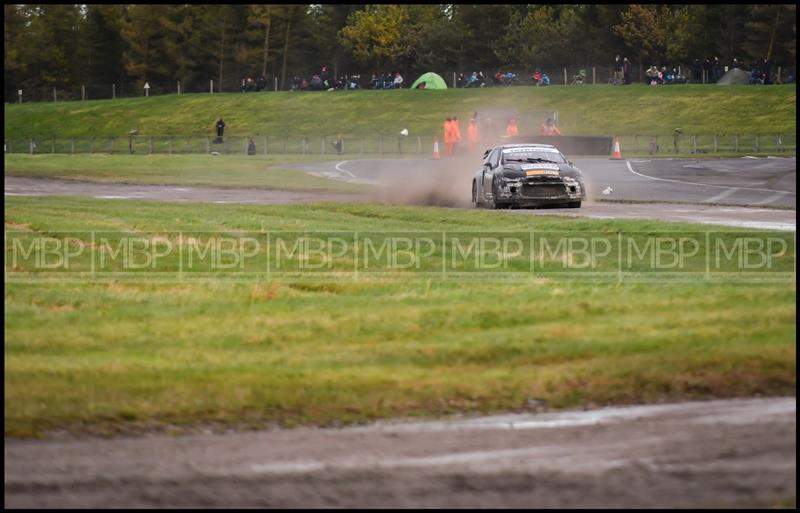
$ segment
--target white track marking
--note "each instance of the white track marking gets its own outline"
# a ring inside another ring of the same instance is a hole
[[[100,199],[130,199],[130,197],[128,196],[105,195],[104,195],[100,195],[98,196],[94,196],[95,198]]]
[[[32,193],[21,193],[5,192],[5,196],[39,196],[42,194]]]
[[[789,193],[781,191],[772,196],[769,197],[761,201],[754,203],[756,205],[762,205],[771,203],[775,201],[784,197],[784,196]]]
[[[659,178],[646,175],[634,171],[629,160],[625,162],[630,172],[641,177],[653,180],[676,183],[687,184],[685,185],[701,186],[717,188],[729,189],[730,186],[715,185],[695,182],[691,182],[679,180]],[[738,189],[758,191],[775,193],[777,191],[773,189],[755,188],[747,187],[738,187]],[[795,195],[795,192],[783,191],[786,194],[790,194]]]
[[[725,198],[735,193],[739,188],[731,188],[725,191],[706,200],[703,201],[706,203],[713,203]]]
[[[335,167],[337,170],[346,174],[353,178],[356,178],[356,175],[355,175],[349,171],[340,167],[342,165],[350,161],[343,161],[338,163]]]

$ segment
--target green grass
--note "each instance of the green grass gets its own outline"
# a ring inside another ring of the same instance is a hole
[[[212,135],[215,120],[222,115],[228,125],[226,135],[321,136],[341,133],[346,136],[395,135],[404,127],[414,136],[440,133],[444,117],[456,115],[465,122],[474,111],[490,108],[517,108],[522,113],[558,110],[562,132],[572,135],[668,135],[678,126],[687,134],[788,134],[796,131],[796,85],[766,87],[689,85],[672,87],[653,87],[645,85],[541,88],[525,87],[423,91],[410,90],[315,93],[286,92],[167,95],[147,98],[11,105],[5,107],[5,131],[7,139],[25,139],[31,137],[125,137],[132,128],[146,135]],[[533,133],[543,119],[521,119],[521,132]]]
[[[363,280],[270,281],[251,279],[240,283],[127,280],[39,283],[17,283],[7,275],[5,294],[5,435],[22,437],[43,436],[56,428],[81,433],[111,433],[204,423],[243,427],[310,424],[330,425],[396,416],[427,416],[453,413],[521,410],[529,398],[542,399],[555,408],[769,394],[794,394],[796,385],[796,289],[793,282],[773,284],[691,283],[591,283],[545,278],[514,283],[492,281],[404,280],[392,283]],[[53,235],[74,230],[187,231],[331,230],[374,231],[560,231],[572,234],[704,230],[708,227],[649,221],[615,221],[517,215],[495,212],[369,205],[327,204],[296,206],[194,205],[67,198],[8,197],[5,210],[6,229]],[[780,264],[792,270],[794,250]],[[738,230],[714,229],[727,235]]]
[[[248,187],[302,191],[309,190],[356,193],[368,191],[372,187],[308,175],[301,171],[281,169],[295,162],[301,162],[309,158],[298,156],[234,156],[228,155],[215,157],[207,155],[104,155],[100,154],[67,156],[61,155],[40,155],[6,154],[4,160],[4,172],[6,176],[20,176],[44,178],[54,178],[100,182],[149,184],[154,185],[196,185],[226,187]],[[318,155],[314,160],[321,160]]]

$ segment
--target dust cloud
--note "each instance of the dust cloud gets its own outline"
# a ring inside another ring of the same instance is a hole
[[[443,157],[439,160],[429,159],[409,159],[389,161],[375,161],[377,170],[384,178],[370,196],[370,200],[391,204],[423,205],[445,207],[467,207],[471,205],[471,190],[472,178],[481,168],[482,152],[474,154],[450,157]]]

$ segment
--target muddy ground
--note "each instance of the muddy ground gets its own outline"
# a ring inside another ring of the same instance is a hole
[[[37,441],[5,440],[5,507],[682,507],[794,507],[796,494],[796,398],[779,398],[696,402],[556,413],[520,414],[420,422],[389,422],[339,429],[308,428],[237,433]]]

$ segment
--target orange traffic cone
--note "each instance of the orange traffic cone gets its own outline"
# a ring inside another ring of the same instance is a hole
[[[613,149],[612,153],[610,157],[610,160],[624,160],[621,153],[618,137],[614,135],[614,142]]]
[[[434,141],[433,150],[433,159],[440,159],[440,156],[438,142],[438,137],[435,137]]]

